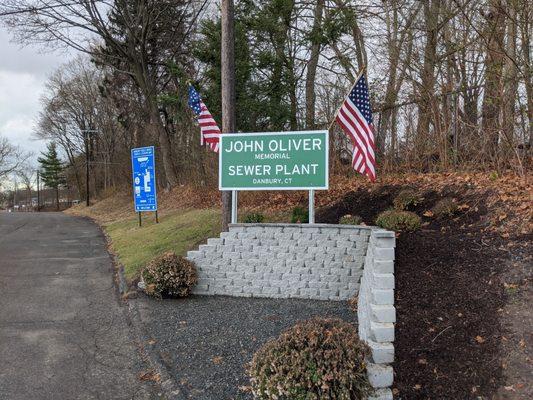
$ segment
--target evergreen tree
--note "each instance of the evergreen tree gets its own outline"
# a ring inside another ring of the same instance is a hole
[[[258,99],[258,95],[251,78],[251,73],[253,66],[246,32],[247,28],[243,20],[240,16],[239,6],[236,10],[235,33],[235,78],[237,121],[236,127],[240,131],[249,132],[260,131],[266,129],[265,118],[264,107]],[[202,21],[200,32],[202,36],[196,43],[194,50],[194,56],[205,65],[205,70],[202,74],[202,85],[199,86],[200,92],[209,109],[216,121],[221,121],[221,21],[219,17],[216,21],[206,20]]]
[[[296,119],[296,111],[291,109],[290,94],[295,82],[294,69],[284,48],[288,34],[288,26],[294,7],[294,0],[271,0],[264,2],[249,0],[242,0],[235,5],[235,53],[237,129],[245,132],[281,130],[293,125],[291,121]],[[194,49],[194,55],[204,66],[200,91],[209,109],[217,121],[220,121],[221,109],[221,22],[219,18],[215,20],[205,20],[201,22],[200,35]]]
[[[41,152],[42,156],[37,159],[41,167],[41,177],[44,184],[47,188],[55,189],[56,193],[56,206],[59,211],[59,187],[65,184],[64,166],[59,157],[57,151],[57,146],[55,142],[51,142],[47,144],[47,152]]]

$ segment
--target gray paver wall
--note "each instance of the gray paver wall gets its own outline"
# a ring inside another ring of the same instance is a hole
[[[188,252],[188,258],[195,262],[198,268],[199,282],[194,290],[194,294],[210,294],[255,297],[290,298],[303,298],[327,300],[345,300],[357,295],[371,230],[367,227],[312,224],[235,224],[230,226],[228,232],[223,232],[219,238],[209,239],[207,245],[201,245],[198,251]]]
[[[281,298],[304,298],[324,300],[347,300],[358,294],[358,325],[359,335],[370,347],[371,355],[367,365],[369,379],[376,392],[368,400],[392,400],[393,370],[391,364],[394,359],[394,325],[396,318],[394,303],[394,261],[395,233],[373,227],[318,224],[234,224],[218,238],[208,239],[207,245],[201,245],[198,251],[189,251],[187,257],[196,263],[200,282],[192,292],[196,294]]]

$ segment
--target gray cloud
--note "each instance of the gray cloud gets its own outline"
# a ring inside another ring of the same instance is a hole
[[[51,73],[72,56],[65,52],[44,53],[41,49],[34,47],[26,47],[22,48],[17,44],[10,41],[11,37],[4,27],[0,27],[0,135],[7,137],[15,144],[20,146],[26,150],[37,153],[44,148],[44,143],[33,139],[32,134],[41,106],[39,100],[43,92],[46,79]]]

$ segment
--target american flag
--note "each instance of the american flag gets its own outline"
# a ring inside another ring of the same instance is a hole
[[[195,89],[192,85],[189,85],[189,98],[188,103],[190,107],[196,115],[201,129],[201,144],[206,143],[213,151],[218,153],[219,147],[219,140],[221,132],[211,114]]]
[[[337,113],[336,120],[346,134],[350,139],[353,147],[352,166],[358,172],[367,176],[371,181],[375,181],[376,177],[376,171],[374,135],[374,129],[371,106],[369,100],[369,93],[367,83],[364,74],[361,74],[355,84]]]

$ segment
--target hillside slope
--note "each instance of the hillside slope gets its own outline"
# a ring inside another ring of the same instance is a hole
[[[532,263],[531,226],[531,189],[530,180],[512,176],[496,177],[485,174],[425,174],[383,177],[379,183],[371,184],[362,179],[333,177],[330,190],[317,194],[317,222],[337,223],[344,214],[359,215],[365,224],[374,224],[377,214],[392,207],[398,193],[407,188],[417,193],[418,202],[411,210],[419,215],[424,223],[419,231],[398,234],[396,272],[397,337],[396,341],[395,394],[402,399],[460,399],[477,398],[528,399],[533,397],[530,379],[533,323],[529,306],[533,298],[529,284]],[[129,195],[118,195],[95,204],[88,209],[81,206],[68,212],[90,216],[103,225],[112,238],[112,247],[123,260],[135,259],[135,272],[148,259],[142,251],[144,240],[150,241],[151,255],[171,249],[185,249],[200,242],[216,231],[218,220],[219,194],[217,190],[181,187],[160,197],[160,207],[163,218],[168,217],[169,223],[138,230]],[[304,192],[247,192],[240,195],[240,216],[252,210],[285,219],[295,205],[306,205],[308,195]],[[450,215],[439,216],[434,212],[436,204],[444,198],[456,204],[456,210]],[[192,225],[197,225],[192,240],[183,240]]]

